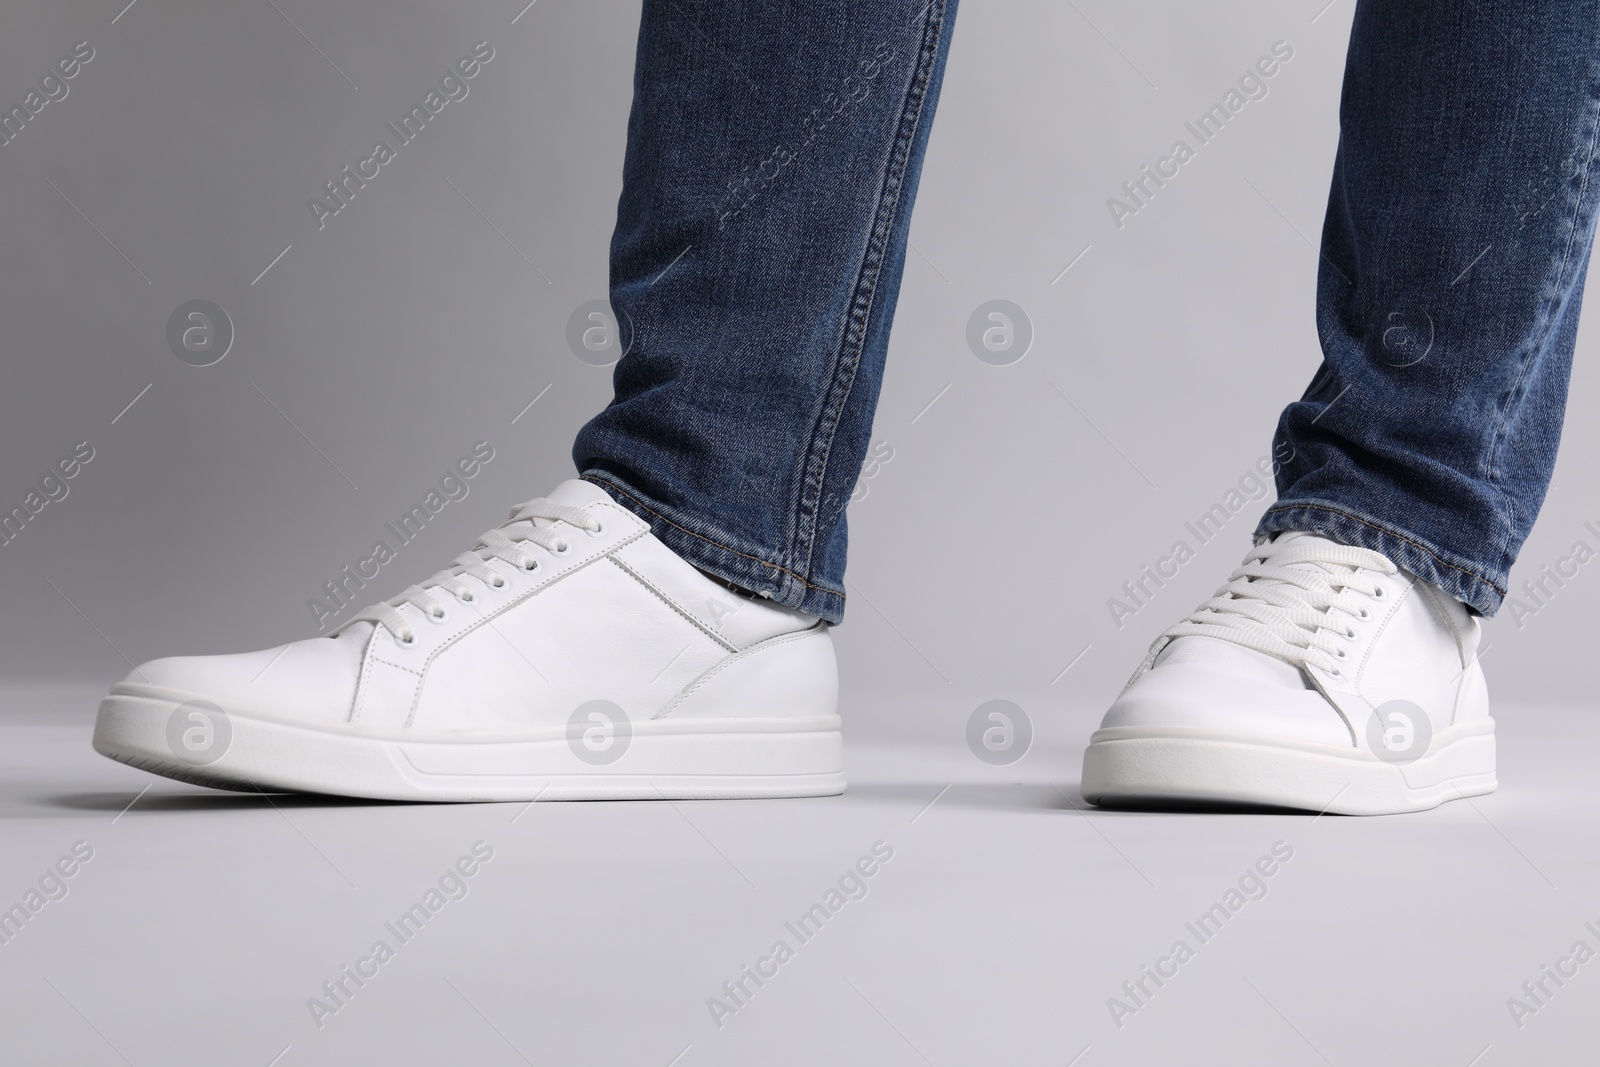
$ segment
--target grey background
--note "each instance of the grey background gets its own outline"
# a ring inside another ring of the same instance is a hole
[[[0,50],[9,101],[82,38],[98,55],[0,156],[9,206],[0,213],[8,385],[0,399],[0,501],[14,502],[80,439],[97,449],[86,471],[0,555],[0,674],[11,680],[117,679],[132,659],[264,647],[317,632],[307,602],[479,438],[496,446],[496,460],[383,574],[395,588],[432,573],[516,503],[569,476],[571,435],[609,396],[609,371],[575,360],[563,341],[567,315],[605,290],[606,248],[618,193],[637,8],[541,0],[516,23],[500,4],[213,5],[141,0],[115,23],[90,5],[12,4]],[[1267,452],[1277,409],[1300,392],[1318,360],[1312,318],[1315,247],[1337,134],[1337,95],[1351,9],[1239,3],[1188,8],[973,4],[963,12],[923,179],[875,439],[894,451],[851,510],[853,603],[839,637],[847,685],[926,693],[911,729],[935,729],[989,695],[1027,700],[1043,710],[1111,697],[1151,638],[1225,579],[1265,502],[1255,503],[1120,631],[1104,603]],[[1520,700],[1579,700],[1591,681],[1569,666],[1594,640],[1592,579],[1584,573],[1524,626],[1492,625],[1491,686]],[[1297,53],[1257,100],[1119,232],[1104,203],[1279,38]],[[482,38],[497,50],[465,100],[452,104],[320,232],[306,203]],[[1561,555],[1592,518],[1595,392],[1586,319],[1557,482],[1516,578]],[[1023,306],[1037,331],[1031,353],[1009,368],[980,363],[963,341],[967,315],[996,296]],[[167,315],[196,297],[221,304],[237,328],[231,353],[211,368],[186,366],[164,344]]]
[[[10,506],[80,439],[97,449],[86,471],[0,555],[0,678],[110,682],[147,657],[265,647],[317,632],[307,602],[479,438],[493,442],[498,458],[382,575],[386,593],[433,572],[516,503],[571,475],[570,437],[609,396],[609,372],[573,358],[563,334],[576,305],[604,294],[607,244],[618,192],[637,10],[630,4],[541,0],[516,23],[500,3],[207,4],[141,0],[114,24],[100,6],[12,2],[0,40],[1,100],[15,100],[79,39],[98,55],[1,155],[6,388],[0,398],[0,500]],[[920,195],[875,440],[894,450],[851,511],[853,601],[838,636],[847,686],[923,697],[908,723],[863,706],[857,727],[949,733],[980,700],[1007,696],[1050,716],[1071,704],[1104,705],[1157,632],[1223,582],[1265,501],[1254,503],[1120,631],[1105,604],[1268,449],[1277,410],[1303,388],[1318,360],[1312,317],[1315,247],[1337,135],[1337,97],[1351,4],[1328,8],[1259,3],[1158,7],[977,3],[962,11]],[[1591,682],[1570,665],[1594,643],[1593,578],[1584,573],[1526,625],[1492,624],[1489,680],[1497,693],[1543,702],[1581,699]],[[1119,232],[1104,203],[1279,38],[1296,50],[1269,89]],[[497,50],[465,100],[452,104],[320,232],[306,203],[481,38]],[[1516,579],[1559,557],[1593,517],[1593,330],[1585,321],[1561,467]],[[184,365],[165,346],[167,316],[191,298],[221,304],[237,328],[232,352],[214,367]],[[984,365],[964,343],[967,315],[994,297],[1022,305],[1037,331],[1030,354],[1010,367]]]
[[[0,948],[0,984],[32,1050],[95,1062],[224,1062],[332,1062],[360,1047],[406,1062],[474,1052],[489,1062],[591,1062],[745,1061],[760,1048],[797,1062],[1068,1062],[1152,1062],[1218,1034],[1218,1062],[1441,1062],[1546,1062],[1582,1033],[1595,991],[1576,988],[1518,1032],[1501,1001],[1576,937],[1593,891],[1592,701],[1596,586],[1590,566],[1526,623],[1490,622],[1487,659],[1508,787],[1491,799],[1402,820],[1073,815],[1081,744],[1154,635],[1224,581],[1266,500],[1255,502],[1121,630],[1104,603],[1267,452],[1277,411],[1312,375],[1315,250],[1334,149],[1351,2],[1144,4],[970,1],[961,12],[916,211],[875,443],[893,449],[851,509],[851,604],[838,639],[854,791],[836,805],[559,806],[508,825],[514,808],[431,809],[296,802],[277,810],[164,782],[120,817],[149,779],[87,752],[87,724],[104,686],[155,655],[250,650],[317,633],[307,602],[480,438],[497,456],[380,578],[385,594],[428,575],[519,502],[570,476],[571,435],[609,396],[609,371],[576,360],[563,337],[572,309],[603,294],[629,98],[637,5],[610,0],[502,2],[53,3],[9,0],[0,14],[0,102],[10,108],[79,39],[97,56],[0,156],[5,388],[0,394],[0,502],[9,507],[81,439],[97,456],[0,556],[0,684],[5,685],[6,901],[77,837],[105,846],[29,947]],[[333,1039],[308,1030],[300,1001],[474,838],[513,834],[499,897],[397,978]],[[877,837],[908,841],[899,903],[861,904],[842,964],[817,953],[741,1038],[708,1029],[700,1002]],[[1304,885],[1171,994],[1142,1038],[1109,1030],[1102,1001],[1279,836],[1305,843]],[[1561,557],[1595,518],[1594,316],[1581,330],[1569,426],[1552,493],[1514,581]],[[1104,203],[1281,38],[1296,56],[1234,123],[1121,231]],[[483,74],[321,232],[305,204],[481,38],[497,50]],[[983,766],[965,751],[966,717],[989,699],[1016,700],[1033,718],[1036,749],[1010,769]],[[968,314],[991,298],[1023,306],[1036,330],[1031,352],[1011,367],[985,365],[965,345]],[[222,305],[237,333],[225,360],[196,369],[167,350],[167,316],[193,298]],[[640,880],[673,919],[638,916]],[[496,966],[522,982],[488,992]],[[477,1007],[449,1000],[452,974]]]

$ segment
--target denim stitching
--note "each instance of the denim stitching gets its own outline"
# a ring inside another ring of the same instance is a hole
[[[614,491],[628,498],[638,507],[666,525],[688,536],[693,537],[720,550],[787,574],[809,589],[835,597],[842,601],[847,600],[843,593],[810,581],[803,576],[785,566],[736,549],[681,525],[645,503],[633,494],[610,482],[605,482],[585,473],[581,479],[595,484],[608,491]]]
[[[1276,505],[1268,510],[1263,517],[1263,523],[1267,516],[1281,513],[1286,514],[1296,509],[1325,511],[1357,523],[1418,549],[1438,565],[1457,572],[1476,582],[1486,585],[1502,597],[1508,595],[1508,590],[1502,589],[1489,578],[1475,574],[1440,557],[1429,547],[1396,530],[1376,523],[1355,514],[1333,507],[1320,504],[1291,502],[1283,505]]]
[[[1519,355],[1521,360],[1514,380],[1500,399],[1496,412],[1495,430],[1485,458],[1486,475],[1493,482],[1499,482],[1498,461],[1504,447],[1508,422],[1505,412],[1524,388],[1535,352],[1544,349],[1552,324],[1557,320],[1555,306],[1567,307],[1571,300],[1560,301],[1572,258],[1574,245],[1580,238],[1584,200],[1595,159],[1597,141],[1600,137],[1600,111],[1595,106],[1600,100],[1594,95],[1595,65],[1591,59],[1591,107],[1588,121],[1590,130],[1579,186],[1567,220],[1568,235],[1553,282],[1546,295],[1534,336],[1541,338],[1537,343],[1530,341]],[[1509,494],[1502,491],[1508,517],[1498,549],[1501,563],[1508,571],[1514,561],[1510,543],[1519,525],[1516,500]]]
[[[820,511],[832,445],[841,416],[853,390],[873,304],[873,298],[902,197],[905,176],[920,123],[944,25],[945,4],[931,0],[926,8],[929,12],[912,75],[906,89],[897,134],[893,142],[875,210],[875,216],[858,273],[857,285],[822,412],[802,459],[801,497],[793,511],[790,557],[802,561],[809,572],[814,557],[817,518]]]

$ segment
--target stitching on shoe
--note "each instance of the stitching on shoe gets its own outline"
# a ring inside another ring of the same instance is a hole
[[[363,666],[361,677],[359,681],[359,694],[350,722],[361,721],[363,712],[368,704],[367,698],[370,692],[370,683],[372,679],[371,666],[379,664],[391,667],[416,676],[417,682],[413,698],[413,710],[420,689],[423,672],[385,659],[375,654],[371,654]],[[412,712],[408,710],[406,722],[402,725],[409,725]]]
[[[1366,704],[1371,705],[1371,701],[1363,691],[1365,671],[1369,666],[1376,647],[1393,621],[1398,615],[1405,600],[1412,595],[1418,584],[1424,584],[1419,579],[1409,582],[1405,594],[1396,597],[1393,606],[1375,629],[1367,643],[1356,675],[1357,685],[1357,693]]]
[[[412,701],[401,727],[408,728],[414,723],[423,689],[421,682],[441,654],[474,632],[522,604],[559,579],[603,560],[618,550],[645,535],[649,529],[637,529],[626,538],[590,559],[568,563],[557,569],[550,570],[530,589],[525,590],[510,601],[482,614],[445,638],[429,652],[418,669],[404,667],[383,659],[376,653],[368,652],[359,678],[357,696],[350,721],[357,721],[366,705],[371,664],[379,662],[418,674],[419,682],[414,691]],[[625,511],[612,503],[612,509],[626,515]]]
[[[810,638],[826,633],[827,623],[819,623],[808,629],[781,635],[759,643],[725,658],[714,665],[679,691],[652,719],[665,718],[704,684],[732,665],[765,650],[796,641]]]
[[[485,626],[492,628],[495,621],[514,609],[521,606],[557,581],[573,573],[604,561],[617,551],[648,533],[647,528],[634,531],[625,539],[588,559],[569,563],[538,580],[537,584],[517,595],[510,601],[472,621],[440,642],[424,659],[421,671],[424,676],[442,653]],[[413,724],[419,707],[423,687],[418,685],[404,724],[407,728]],[[509,644],[511,640],[502,634],[502,638]]]
[[[630,564],[613,554],[608,558],[626,574],[636,580],[670,609],[690,623],[718,644],[733,652],[741,651],[738,645],[713,630],[709,626],[646,578]]]

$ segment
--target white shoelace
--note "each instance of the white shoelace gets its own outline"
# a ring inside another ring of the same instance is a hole
[[[420,584],[412,585],[393,598],[362,609],[332,633],[336,634],[361,621],[371,621],[388,630],[399,643],[409,645],[414,641],[414,632],[400,608],[410,603],[435,621],[445,617],[445,608],[429,590],[441,589],[464,603],[472,603],[477,595],[463,577],[469,576],[496,590],[507,585],[505,577],[487,564],[497,558],[528,573],[538,569],[540,562],[522,546],[531,543],[555,555],[562,555],[571,547],[556,525],[560,523],[591,533],[601,533],[603,524],[586,510],[538,498],[513,507],[505,524],[482,535],[470,550],[460,555],[448,566]]]
[[[1355,636],[1352,626],[1339,615],[1360,619],[1369,618],[1368,599],[1382,599],[1386,592],[1380,577],[1397,574],[1398,568],[1378,551],[1340,545],[1319,538],[1281,538],[1255,546],[1224,587],[1190,616],[1164,632],[1163,638],[1201,636],[1231,642],[1284,660],[1296,666],[1311,665],[1338,677],[1337,661],[1347,657],[1342,644]]]

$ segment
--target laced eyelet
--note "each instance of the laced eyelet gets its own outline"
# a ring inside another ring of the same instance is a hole
[[[558,547],[551,549],[552,555],[561,556],[567,554],[571,547],[569,543],[563,540],[559,542]]]
[[[494,577],[495,580],[489,583],[490,587],[496,589],[500,589],[505,588],[507,584],[506,580],[501,576],[497,574]]]
[[[1336,668],[1325,671],[1330,677],[1342,677],[1341,672]]]
[[[435,612],[428,612],[427,616],[430,622],[437,624],[443,623],[448,617],[447,612],[442,608]]]
[[[1359,610],[1359,618],[1364,620],[1370,618],[1370,611],[1364,607]]]
[[[1373,594],[1374,599],[1382,599],[1385,595],[1382,586],[1378,587],[1375,587]]]
[[[471,604],[475,602],[476,598],[474,594],[469,591],[455,594],[460,603]]]
[[[1343,635],[1349,640],[1355,640],[1357,636],[1355,629],[1351,628]]]
[[[1335,651],[1336,658],[1341,659],[1347,658],[1347,654],[1344,649],[1339,649]]]
[[[600,537],[605,535],[605,527],[603,523],[598,523],[598,521],[594,529],[584,531],[593,537]]]
[[[405,636],[396,636],[394,639],[396,644],[403,648],[407,648],[411,647],[416,643],[415,639],[415,635],[408,632]]]
[[[525,572],[532,572],[537,570],[539,566],[538,561],[530,557],[525,560],[520,568]]]

